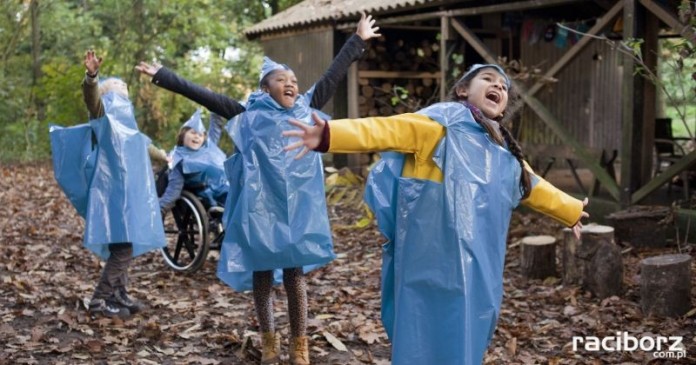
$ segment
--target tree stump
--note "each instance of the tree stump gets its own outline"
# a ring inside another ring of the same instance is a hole
[[[590,291],[597,297],[601,299],[615,295],[617,296],[621,295],[623,287],[623,265],[622,261],[621,250],[617,245],[610,241],[601,241],[597,246],[595,253],[589,263],[585,268],[584,282],[586,289]]]
[[[596,248],[598,242],[605,240],[611,241],[614,234],[613,227],[594,224],[588,224],[583,227],[581,239],[577,239],[570,228],[563,228],[563,245],[561,249],[562,257],[562,276],[564,284],[569,285],[575,284],[580,285],[584,284],[585,267],[591,258],[590,257]],[[584,248],[580,247],[586,242]],[[583,254],[581,258],[581,251]]]
[[[521,244],[521,264],[522,274],[529,279],[543,279],[547,277],[556,275],[555,258],[556,240],[553,236],[529,236],[522,239]]]
[[[654,315],[666,317],[674,317],[684,315],[691,307],[690,295],[691,289],[691,256],[684,254],[671,254],[646,258],[641,261],[641,305],[644,315]]]
[[[612,222],[615,229],[615,239],[618,244],[627,242],[634,247],[666,247],[668,242],[673,240],[675,233],[674,219],[672,211],[669,207],[655,206],[640,206],[636,205],[625,210],[616,212],[605,217]]]

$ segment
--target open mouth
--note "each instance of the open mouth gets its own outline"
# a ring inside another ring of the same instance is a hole
[[[498,93],[494,92],[490,92],[486,94],[486,99],[490,100],[497,104],[498,103],[500,102],[501,98],[501,97]]]
[[[293,98],[295,97],[295,95],[294,91],[290,90],[286,90],[283,92],[283,96],[285,96]]]

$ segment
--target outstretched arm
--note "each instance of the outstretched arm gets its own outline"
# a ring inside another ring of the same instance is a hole
[[[533,172],[529,166],[525,166],[529,170],[532,181],[532,188],[529,197],[521,202],[524,205],[529,207],[534,210],[553,218],[566,225],[571,227],[576,237],[580,237],[582,226],[581,219],[589,217],[588,213],[584,211],[584,207],[588,204],[588,199],[580,200],[569,195],[557,188]]]
[[[181,95],[203,106],[212,112],[229,119],[245,111],[245,108],[237,101],[224,95],[216,93],[204,87],[195,84],[179,76],[170,70],[157,64],[152,65],[145,62],[141,62],[134,68],[139,72],[147,75],[152,76],[152,82],[161,87]]]
[[[425,115],[410,113],[387,117],[334,120],[328,123],[320,118],[317,113],[313,113],[314,125],[309,125],[293,119],[288,122],[299,129],[282,132],[285,137],[297,137],[301,139],[287,146],[286,151],[303,148],[295,158],[300,158],[310,151],[346,153],[377,151],[392,151],[415,154],[415,159],[428,160],[438,143],[445,134],[445,128]]]
[[[316,109],[321,109],[335,93],[339,82],[344,78],[351,64],[361,56],[366,45],[367,40],[380,36],[377,32],[380,28],[374,26],[375,21],[372,17],[362,13],[355,35],[351,36],[334,59],[328,69],[316,84],[314,92],[310,106]]]
[[[83,98],[89,114],[89,119],[93,119],[98,118],[104,115],[104,111],[98,89],[98,72],[103,59],[96,56],[94,50],[88,50],[85,55],[84,62],[86,70],[85,77],[82,83]]]

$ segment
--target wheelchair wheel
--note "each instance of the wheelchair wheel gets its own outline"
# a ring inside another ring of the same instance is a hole
[[[208,219],[205,209],[197,197],[190,192],[184,190],[173,208],[164,216],[164,227],[168,245],[160,250],[168,266],[178,272],[194,272],[201,268],[205,262],[210,246],[208,234]]]

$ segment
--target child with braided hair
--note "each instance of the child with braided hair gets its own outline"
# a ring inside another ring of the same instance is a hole
[[[309,125],[290,120],[298,129],[282,133],[287,137],[298,137],[302,140],[289,145],[285,150],[302,149],[296,158],[300,158],[310,150],[338,153],[381,151],[382,159],[371,171],[364,198],[375,213],[380,230],[388,240],[383,253],[382,282],[382,321],[392,343],[392,364],[481,364],[488,344],[494,332],[503,293],[502,279],[507,235],[512,211],[520,202],[571,227],[578,237],[582,226],[580,219],[589,215],[583,211],[587,203],[565,194],[531,171],[517,142],[502,124],[509,98],[515,95],[510,80],[501,67],[493,64],[473,65],[451,89],[451,102],[437,103],[418,112],[393,116],[325,121],[314,114],[315,125]]]

